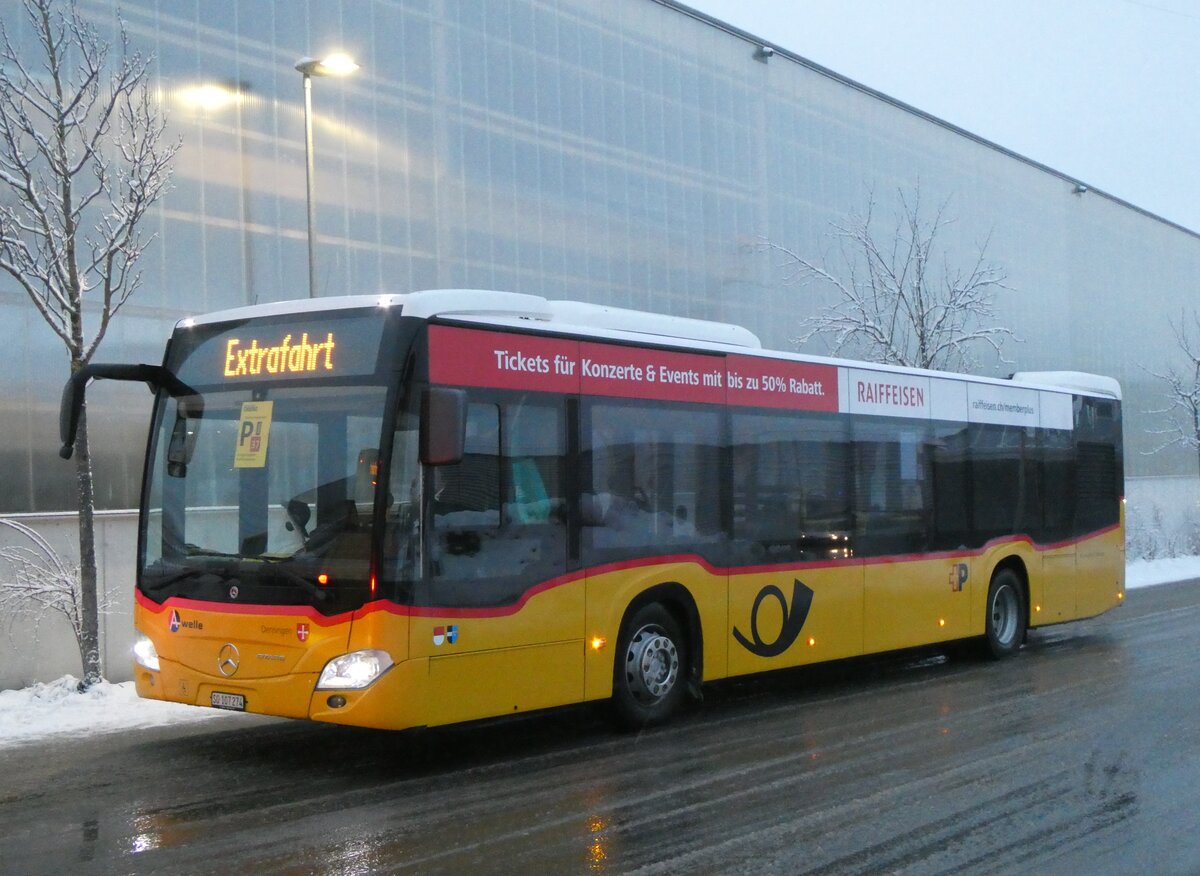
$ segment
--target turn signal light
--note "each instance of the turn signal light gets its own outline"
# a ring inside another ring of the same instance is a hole
[[[317,576],[317,583],[322,586],[328,585],[329,581],[329,577],[326,573],[322,573]]]

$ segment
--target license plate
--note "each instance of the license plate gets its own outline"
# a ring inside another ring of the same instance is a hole
[[[245,711],[245,695],[216,692],[211,693],[211,706],[215,708],[240,711]]]

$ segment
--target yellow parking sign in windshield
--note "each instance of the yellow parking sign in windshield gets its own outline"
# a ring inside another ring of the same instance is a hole
[[[265,466],[272,415],[273,401],[247,401],[242,404],[235,451],[234,468],[261,468]]]

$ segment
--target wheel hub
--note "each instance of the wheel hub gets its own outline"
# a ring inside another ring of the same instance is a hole
[[[993,635],[999,643],[1006,645],[1015,637],[1018,623],[1018,597],[1011,587],[1003,586],[996,590],[993,598],[990,615]]]
[[[679,662],[678,651],[673,641],[658,626],[647,626],[638,631],[631,640],[626,659],[626,674],[630,690],[638,700],[644,703],[652,703],[667,695],[675,685],[679,672]]]

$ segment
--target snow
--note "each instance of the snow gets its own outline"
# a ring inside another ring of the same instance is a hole
[[[78,678],[68,675],[49,683],[39,683],[25,689],[0,691],[0,749],[38,742],[53,737],[68,737],[212,720],[230,719],[234,713],[173,703],[139,699],[132,682],[112,683],[103,680],[84,693],[77,692]]]
[[[1130,590],[1139,588],[1200,578],[1200,557],[1182,557],[1151,560],[1138,560],[1128,562],[1126,572],[1126,589]]]
[[[38,684],[19,690],[0,690],[0,749],[39,742],[45,739],[118,732],[158,726],[206,721],[228,721],[235,718],[235,713],[137,698],[132,682],[115,683],[101,682],[82,694],[77,692],[78,680],[70,675],[56,681]],[[1126,586],[1128,590],[1200,578],[1200,556],[1130,562],[1127,567]]]

